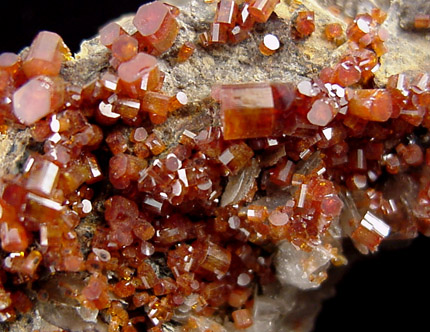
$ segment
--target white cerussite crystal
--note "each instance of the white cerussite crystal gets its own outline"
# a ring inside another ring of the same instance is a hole
[[[290,285],[305,290],[319,287],[321,282],[325,279],[325,272],[329,266],[330,261],[333,257],[331,253],[321,246],[316,246],[309,252],[299,249],[289,242],[285,241],[280,244],[276,257],[275,255],[275,264],[279,281],[285,285]]]

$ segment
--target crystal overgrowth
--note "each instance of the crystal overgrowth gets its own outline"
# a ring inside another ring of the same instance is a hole
[[[414,238],[418,231],[428,235],[429,182],[426,176],[430,162],[428,140],[415,128],[428,129],[429,73],[405,73],[390,77],[386,87],[374,87],[373,79],[385,51],[382,12],[358,15],[345,32],[350,47],[334,66],[324,68],[318,76],[297,82],[252,82],[237,84],[219,82],[212,89],[213,104],[219,103],[221,126],[210,126],[196,133],[185,127],[173,142],[158,134],[157,126],[167,121],[171,114],[187,106],[188,98],[181,90],[169,96],[163,92],[164,75],[157,56],[169,50],[178,34],[177,8],[157,2],[141,6],[134,20],[136,30],[132,36],[115,22],[100,30],[100,42],[111,51],[110,68],[94,81],[82,86],[64,80],[59,73],[69,55],[59,35],[41,31],[24,58],[11,53],[0,54],[0,120],[10,131],[29,126],[36,149],[29,152],[19,174],[8,174],[1,179],[0,212],[0,237],[2,252],[0,280],[0,321],[13,321],[17,314],[31,310],[28,288],[38,289],[40,300],[56,296],[42,287],[48,273],[57,282],[70,301],[75,303],[85,324],[99,322],[112,331],[136,331],[143,325],[151,332],[160,331],[168,321],[176,321],[186,331],[261,329],[261,321],[272,327],[281,315],[272,304],[281,299],[259,293],[279,283],[303,290],[317,288],[327,277],[327,266],[345,264],[339,239],[348,236],[362,253],[374,252],[385,238]],[[278,1],[253,1],[240,4],[222,0],[202,46],[241,42],[252,33],[253,23],[267,21]],[[293,22],[299,38],[307,38],[315,29],[313,12],[300,12]],[[176,56],[179,63],[188,62],[196,45],[187,42]],[[82,236],[84,221],[96,219],[93,229]],[[336,38],[336,30],[329,29],[327,37]],[[41,48],[49,55],[43,58]]]

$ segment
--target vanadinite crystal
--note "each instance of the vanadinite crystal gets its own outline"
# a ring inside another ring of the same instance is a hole
[[[142,5],[128,24],[108,23],[95,40],[110,57],[90,79],[73,81],[68,73],[71,55],[58,34],[41,31],[26,52],[0,54],[0,132],[28,134],[31,138],[24,154],[16,144],[1,154],[12,154],[18,149],[19,156],[11,158],[16,170],[4,170],[0,183],[0,322],[11,322],[32,310],[33,302],[40,301],[34,310],[46,316],[50,305],[60,306],[66,317],[52,321],[64,330],[80,330],[68,320],[76,320],[83,330],[164,332],[167,328],[178,332],[283,331],[284,311],[304,310],[297,302],[307,289],[317,288],[328,276],[328,266],[346,264],[340,240],[348,237],[360,253],[375,252],[386,239],[412,239],[419,233],[430,235],[430,153],[428,129],[430,125],[430,73],[402,72],[388,78],[386,86],[379,86],[374,76],[381,64],[388,33],[380,26],[388,15],[376,8],[351,20],[344,36],[340,23],[324,23],[324,31],[317,32],[337,44],[348,42],[338,61],[307,78],[295,74],[296,82],[268,81],[260,71],[257,82],[248,82],[240,77],[227,83],[211,72],[214,60],[207,55],[213,52],[224,61],[233,56],[235,45],[248,39],[268,72],[280,61],[289,42],[301,44],[317,29],[318,15],[294,2],[288,34],[276,31],[262,32],[280,0],[220,1],[213,5],[213,20],[204,28],[201,20],[195,40],[186,23],[178,23],[181,13],[174,5],[182,1],[152,2]],[[214,79],[210,95],[199,101],[186,84],[203,91],[210,88],[183,77],[174,70],[180,67]],[[428,29],[428,16],[415,17],[415,29]],[[306,324],[295,318],[291,324],[300,329]],[[204,56],[205,69],[193,68]],[[251,59],[242,54],[239,60],[249,66]],[[277,71],[266,77],[281,77]]]
[[[144,43],[149,45],[148,46],[152,49],[155,54],[161,54],[171,47],[175,39],[179,29],[178,24],[175,19],[168,6],[165,5],[160,2],[156,1],[144,5],[139,8],[133,20],[133,23],[136,27]]]

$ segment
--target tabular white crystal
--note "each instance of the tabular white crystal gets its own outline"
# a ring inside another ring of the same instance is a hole
[[[328,267],[333,255],[326,249],[320,246],[314,248],[309,252],[298,249],[292,244],[286,241],[280,244],[278,251],[275,257],[275,265],[279,281],[285,285],[291,285],[303,290],[315,288],[320,286],[321,281],[325,279],[324,274]]]
[[[389,226],[383,221],[370,212],[368,211],[361,222],[361,225],[371,231],[374,231],[380,235],[380,236],[385,237],[389,235],[390,231],[390,226]]]
[[[94,310],[87,308],[83,306],[79,306],[81,307],[77,307],[76,310],[83,320],[87,322],[92,322],[96,323],[97,322],[97,318],[99,311],[100,310],[94,309]]]

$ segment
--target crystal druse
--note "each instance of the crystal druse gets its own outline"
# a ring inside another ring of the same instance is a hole
[[[342,251],[342,241],[348,237],[360,253],[376,252],[381,242],[430,234],[430,137],[430,77],[428,72],[406,71],[388,76],[385,84],[377,84],[377,74],[383,64],[388,33],[384,26],[387,14],[376,7],[351,19],[348,25],[329,21],[322,30],[312,6],[293,8],[278,0],[222,1],[212,4],[199,3],[212,9],[212,22],[192,37],[178,45],[187,4],[174,1],[144,3],[131,19],[102,26],[97,42],[109,59],[91,80],[72,79],[71,64],[76,61],[58,33],[40,31],[28,49],[18,54],[0,53],[0,128],[4,139],[16,132],[26,132],[30,141],[17,172],[3,170],[0,185],[0,240],[1,244],[0,299],[0,322],[11,326],[23,316],[36,311],[43,316],[36,330],[160,331],[280,331],[311,330],[312,322],[301,316],[297,299],[309,290],[319,288],[327,278],[327,268],[348,263]],[[272,23],[288,26],[289,43],[300,45],[320,32],[329,44],[344,47],[336,60],[310,75],[299,75],[291,80],[226,81],[217,76],[206,96],[188,95],[186,83],[175,87],[164,57],[169,54],[169,67],[190,66],[198,54],[217,54],[222,47],[232,49],[257,37],[261,39],[254,46],[261,59],[272,59],[287,46],[276,30],[262,36],[255,31]],[[65,310],[61,320],[49,316],[50,308]],[[275,16],[287,7],[291,12],[289,19]],[[417,17],[418,29],[425,29],[426,17]]]

